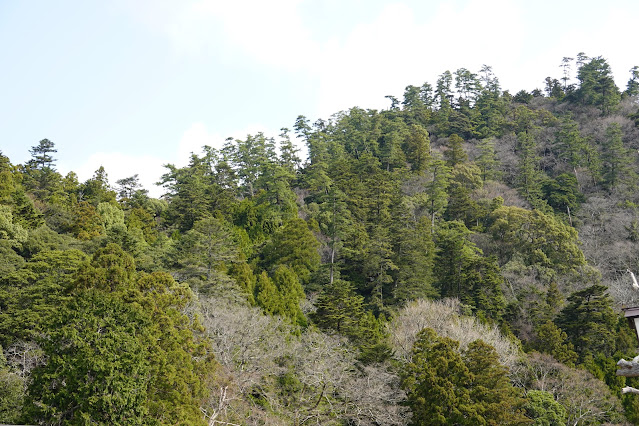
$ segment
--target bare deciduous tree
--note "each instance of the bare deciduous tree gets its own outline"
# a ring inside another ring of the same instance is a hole
[[[568,415],[567,425],[612,423],[623,422],[623,411],[619,400],[610,391],[604,383],[585,370],[567,367],[545,354],[534,353],[529,356],[527,369],[519,372],[527,376],[517,378],[527,389],[542,390],[551,393],[559,403],[566,408]]]
[[[437,332],[440,336],[444,336],[460,342],[460,350],[464,349],[474,340],[481,339],[495,348],[500,358],[500,362],[510,368],[514,367],[520,357],[520,352],[516,345],[502,335],[496,327],[491,327],[480,323],[476,318],[460,315],[460,305],[457,299],[445,299],[440,301],[418,300],[411,303],[403,308],[389,326],[391,338],[391,343],[395,350],[396,356],[399,360],[406,362],[410,361],[412,347],[418,332],[427,327],[431,328]]]
[[[405,424],[410,414],[401,403],[405,395],[399,388],[399,379],[388,363],[357,368],[356,350],[346,339],[326,334],[313,329],[300,330],[279,317],[264,315],[261,310],[219,299],[207,298],[202,300],[201,317],[212,343],[214,352],[222,368],[216,383],[211,384],[212,396],[204,408],[210,419],[232,421],[240,420],[248,424],[286,425],[291,424],[331,424],[344,421],[358,425],[371,425],[375,424],[396,425]]]

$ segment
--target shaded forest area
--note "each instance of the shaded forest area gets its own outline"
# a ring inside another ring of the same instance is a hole
[[[547,77],[544,90],[504,92],[491,69],[445,71],[433,85],[407,86],[401,100],[389,95],[390,108],[381,111],[355,108],[312,122],[301,116],[275,139],[260,133],[229,141],[220,151],[207,146],[183,168],[168,164],[160,182],[166,195],[154,200],[134,176],[111,183],[102,167],[87,181],[56,172],[56,145],[45,138],[30,149],[32,160],[16,165],[0,154],[0,422],[50,424],[463,425],[574,425],[639,423],[639,399],[619,392],[624,385],[639,387],[635,379],[614,376],[616,360],[635,356],[637,341],[619,309],[638,302],[626,270],[639,270],[639,67],[633,68],[624,91],[616,86],[605,58],[563,58],[560,78]],[[294,138],[307,144],[308,160],[301,160]]]

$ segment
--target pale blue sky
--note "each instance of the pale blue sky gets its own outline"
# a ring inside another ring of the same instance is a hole
[[[112,181],[138,173],[146,188],[159,196],[159,190],[151,185],[162,174],[162,163],[185,164],[188,154],[206,144],[219,146],[227,136],[240,137],[259,131],[276,137],[281,127],[291,127],[300,113],[314,121],[350,107],[387,108],[386,94],[400,98],[406,85],[434,82],[441,72],[464,67],[476,72],[484,64],[491,65],[506,90],[542,88],[545,76],[561,77],[560,59],[580,53],[608,58],[619,86],[624,87],[631,67],[639,64],[635,46],[639,2],[632,0],[584,1],[464,0],[450,1],[276,0],[227,1],[147,0],[82,1],[0,0],[0,150],[16,164],[29,160],[28,149],[46,137],[56,144],[59,171],[76,171],[84,181],[102,164]]]

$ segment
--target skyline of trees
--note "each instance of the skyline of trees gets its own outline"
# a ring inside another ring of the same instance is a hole
[[[77,424],[91,420],[100,423],[204,424],[214,420],[260,424],[525,424],[621,423],[639,418],[639,403],[618,393],[627,380],[614,376],[614,359],[631,354],[637,344],[616,308],[631,300],[623,271],[639,268],[639,196],[637,190],[639,135],[634,79],[623,92],[615,86],[606,60],[579,55],[574,85],[565,59],[562,79],[548,79],[545,91],[507,93],[491,70],[444,72],[434,85],[408,86],[402,100],[391,97],[389,110],[350,109],[314,123],[300,115],[293,130],[307,145],[309,158],[303,163],[286,128],[276,140],[261,133],[192,155],[186,167],[168,165],[160,183],[167,193],[160,199],[151,198],[135,173],[112,186],[102,166],[86,182],[56,172],[55,143],[45,139],[31,149],[32,160],[19,166],[0,154],[0,390],[0,421]]]

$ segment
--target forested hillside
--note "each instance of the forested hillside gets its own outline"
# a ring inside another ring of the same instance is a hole
[[[356,107],[313,122],[302,115],[276,138],[260,133],[191,155],[188,166],[166,165],[161,199],[150,198],[132,169],[131,177],[110,183],[103,167],[84,183],[72,172],[63,177],[56,169],[56,158],[63,155],[50,140],[34,141],[30,161],[18,165],[0,154],[0,423],[54,424],[479,425],[639,424],[639,398],[619,391],[636,380],[614,376],[617,359],[636,356],[637,341],[619,309],[637,302],[627,270],[639,271],[639,67],[632,68],[626,89],[617,87],[606,59],[580,55],[562,60],[561,76],[546,78],[544,90],[504,92],[492,69],[445,71],[433,85],[407,86],[402,97],[388,96],[390,108],[380,111]],[[309,158],[301,159],[296,140],[306,144]]]

